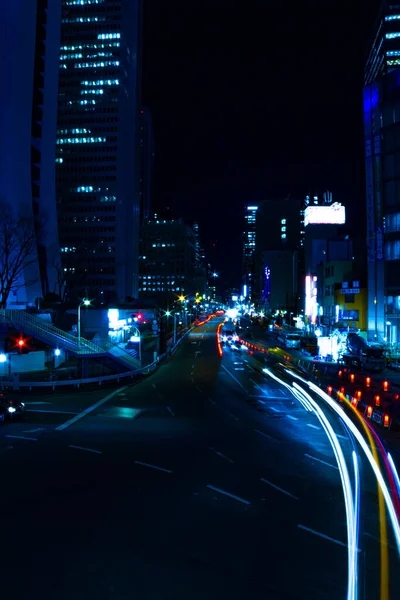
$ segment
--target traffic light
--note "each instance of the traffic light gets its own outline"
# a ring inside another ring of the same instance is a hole
[[[138,313],[137,316],[137,318],[139,321],[142,320],[143,316],[141,313]]]

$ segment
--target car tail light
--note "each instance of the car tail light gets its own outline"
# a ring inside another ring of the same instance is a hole
[[[328,394],[331,395],[333,390],[332,386],[328,386],[327,391]]]
[[[371,418],[373,410],[372,406],[368,406],[367,411],[367,417],[370,418]]]
[[[390,423],[390,419],[388,414],[385,414],[384,417],[384,427],[388,428]]]
[[[378,408],[379,407],[381,403],[380,401],[380,397],[379,395],[375,395],[374,400],[375,400],[375,404]]]
[[[386,379],[384,382],[383,380],[382,388],[383,386],[383,391],[388,391],[389,385],[389,383]]]
[[[370,387],[371,383],[371,379],[370,377],[366,377],[365,383],[366,387]]]
[[[354,374],[350,374],[350,382],[354,383],[355,379],[355,375]]]
[[[338,377],[342,377],[343,373],[342,370],[339,370],[338,375]]]

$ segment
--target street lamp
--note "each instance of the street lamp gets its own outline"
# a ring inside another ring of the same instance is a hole
[[[84,299],[79,303],[78,308],[78,332],[77,330],[78,338],[78,344],[80,347],[81,341],[81,307],[84,306],[88,307],[91,303],[91,301],[87,299]]]

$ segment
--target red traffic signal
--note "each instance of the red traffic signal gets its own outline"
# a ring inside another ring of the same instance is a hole
[[[140,313],[137,314],[137,319],[140,320],[143,318],[143,315]]]

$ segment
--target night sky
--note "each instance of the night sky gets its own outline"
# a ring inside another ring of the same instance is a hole
[[[241,239],[244,206],[277,196],[299,195],[331,189],[335,201],[342,201],[348,208],[349,222],[364,206],[364,183],[361,99],[365,54],[380,1],[307,0],[294,2],[211,0],[202,2],[145,0],[144,25],[143,103],[149,106],[153,117],[156,144],[154,204],[157,211],[168,205],[176,215],[200,222],[207,256],[225,280],[239,286],[241,267]]]

